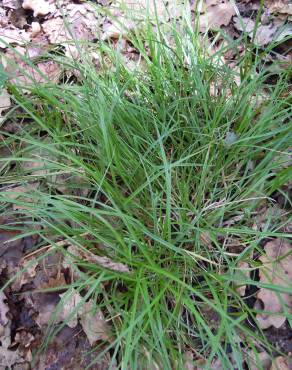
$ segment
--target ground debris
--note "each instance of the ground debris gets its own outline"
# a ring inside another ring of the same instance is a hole
[[[267,243],[264,247],[266,254],[259,258],[263,264],[260,270],[260,282],[266,284],[272,284],[278,287],[288,287],[292,280],[292,257],[291,250],[292,252],[291,244],[281,239],[276,239]],[[285,304],[285,309],[292,313],[292,295],[285,293],[277,293],[269,289],[261,288],[257,294],[257,298],[263,302],[264,307],[264,311],[272,313],[270,314],[265,314],[261,313],[257,314],[257,320],[261,328],[265,329],[271,326],[278,328],[283,325],[286,319],[285,316],[281,315],[284,309]]]

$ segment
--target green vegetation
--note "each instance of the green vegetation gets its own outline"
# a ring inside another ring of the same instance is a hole
[[[263,252],[260,242],[269,237],[289,237],[283,231],[285,220],[274,219],[264,228],[254,228],[256,208],[263,204],[272,204],[272,194],[286,184],[291,173],[285,166],[291,141],[291,98],[287,93],[289,72],[282,72],[271,85],[257,50],[247,48],[246,54],[238,60],[238,68],[232,69],[219,61],[224,49],[211,56],[204,49],[197,33],[185,26],[183,38],[175,29],[154,33],[151,27],[131,35],[131,42],[141,55],[142,62],[134,71],[128,68],[120,54],[105,43],[101,47],[101,56],[112,63],[97,72],[85,54],[80,62],[66,60],[59,55],[55,59],[78,71],[78,81],[66,81],[61,84],[30,85],[28,95],[21,86],[6,84],[15,104],[7,115],[7,121],[20,123],[21,127],[16,133],[1,132],[3,147],[9,148],[11,154],[1,159],[1,182],[4,190],[0,194],[3,213],[23,226],[23,235],[39,235],[42,240],[39,247],[50,243],[66,255],[66,248],[56,244],[60,239],[129,267],[129,273],[112,270],[76,257],[74,269],[81,271],[72,285],[87,298],[92,297],[103,311],[112,331],[112,342],[99,344],[101,354],[110,350],[111,358],[125,369],[184,369],[184,352],[191,350],[207,361],[204,368],[209,369],[214,358],[219,358],[224,369],[242,369],[244,358],[251,351],[257,352],[260,344],[269,354],[274,350],[260,329],[256,329],[256,310],[248,304],[248,299],[239,295],[237,287],[246,285],[260,288],[261,283],[253,279],[254,272],[260,265],[258,258]],[[249,262],[251,274],[248,278],[238,266],[240,262]],[[271,284],[266,287],[277,292],[291,292],[291,288]],[[48,339],[60,328],[50,326]],[[210,310],[217,323],[212,327],[209,314]],[[22,187],[14,189],[11,184]],[[228,355],[232,351],[233,361]]]

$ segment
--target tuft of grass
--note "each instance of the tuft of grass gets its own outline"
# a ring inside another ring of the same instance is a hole
[[[85,292],[84,301],[92,296],[111,326],[113,341],[100,345],[100,355],[109,351],[112,360],[110,367],[118,363],[121,369],[185,368],[184,355],[189,350],[198,359],[205,359],[205,369],[210,368],[214,359],[219,359],[224,369],[242,369],[250,354],[264,349],[271,354],[275,351],[256,324],[256,310],[248,304],[248,299],[239,295],[236,287],[244,285],[259,287],[259,282],[243,274],[238,267],[240,261],[248,262],[252,273],[261,266],[255,257],[264,254],[260,242],[269,237],[289,237],[283,231],[283,220],[275,220],[264,230],[253,228],[255,211],[263,203],[272,204],[271,194],[284,186],[292,173],[284,167],[291,144],[291,97],[287,96],[288,72],[283,72],[272,86],[267,83],[268,76],[257,57],[258,53],[251,50],[240,60],[237,69],[232,69],[220,62],[224,49],[210,56],[202,46],[202,39],[186,23],[181,33],[173,26],[166,30],[158,27],[155,34],[150,24],[129,36],[132,44],[140,53],[141,62],[134,70],[127,67],[121,54],[105,42],[99,44],[103,70],[97,72],[87,55],[81,55],[81,62],[55,57],[58,61],[78,72],[78,81],[44,85],[32,84],[29,88],[6,83],[15,105],[5,119],[11,123],[23,122],[16,134],[2,130],[1,148],[9,149],[11,154],[1,158],[1,207],[7,216],[23,226],[23,235],[38,234],[42,241],[39,247],[49,243],[66,256],[68,250],[57,243],[60,239],[128,266],[130,273],[114,271],[75,257],[74,267],[81,277],[71,284],[80,292]],[[48,341],[61,327],[50,326],[47,335]],[[217,323],[214,328],[207,314],[210,310]],[[269,289],[280,292],[281,288],[270,283]],[[235,240],[240,247],[231,247]],[[238,222],[229,223],[235,216]],[[234,82],[240,78],[240,86]]]

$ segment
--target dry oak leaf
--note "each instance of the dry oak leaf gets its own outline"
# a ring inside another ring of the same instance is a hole
[[[78,292],[74,289],[71,289],[68,297],[68,292],[58,295],[64,299],[62,310],[59,317],[62,321],[66,321],[67,325],[72,328],[76,326],[79,318],[83,329],[91,345],[93,345],[96,341],[101,340],[110,340],[109,327],[105,320],[104,316],[101,310],[97,309],[96,311],[94,301],[90,300],[87,302],[82,302],[82,298]]]
[[[85,333],[91,345],[93,345],[96,341],[100,340],[109,341],[110,339],[109,327],[105,320],[104,316],[101,310],[97,309],[96,311],[94,308],[94,301],[90,300],[82,305],[79,311],[80,322]]]
[[[285,22],[285,20],[278,19],[274,18],[269,24],[260,24],[257,28],[256,35],[254,40],[257,45],[262,46],[266,45],[272,41],[277,32],[279,28],[283,26]],[[240,19],[236,16],[234,23],[234,27],[238,30],[247,32],[250,38],[252,38],[254,33],[255,23],[252,19],[245,17]],[[284,34],[282,38],[286,37]]]
[[[10,77],[9,79],[12,83],[16,83],[25,86],[30,85],[36,83],[46,83],[49,81],[58,82],[62,72],[62,69],[60,65],[54,61],[50,61],[50,60],[39,63],[34,67],[25,62],[19,55],[17,55],[12,51],[8,50],[2,58],[2,62],[5,70]],[[25,49],[19,46],[14,49],[22,55],[29,54],[26,52],[32,49]]]
[[[292,15],[292,4],[290,0],[265,0],[265,6],[271,14],[272,13],[280,13],[285,14]]]
[[[99,17],[94,7],[86,2],[81,4],[69,4],[66,8],[66,22],[69,23],[65,25],[62,17],[57,17],[50,19],[46,20],[42,25],[43,30],[47,35],[49,39],[50,43],[55,44],[55,43],[59,44],[64,43],[73,39],[91,41],[95,38],[97,33],[99,29]]]
[[[231,2],[227,1],[214,4],[212,1],[208,6],[208,2],[204,10],[205,14],[201,14],[199,18],[199,24],[201,32],[205,32],[209,27],[212,30],[216,30],[224,25],[227,26],[230,22],[232,18],[236,13],[234,7]]]
[[[292,360],[284,357],[282,356],[278,356],[280,357],[276,357],[272,363],[270,370],[292,370]]]
[[[49,0],[24,0],[22,6],[25,9],[29,9],[33,11],[33,16],[35,17],[39,16],[43,16],[53,12],[57,9],[56,8],[54,4],[54,0],[53,1]]]
[[[292,248],[291,244],[281,239],[275,239],[275,240],[268,242],[265,246],[266,255],[263,255],[260,259],[264,266],[260,270],[260,283],[270,284],[287,287],[292,280]],[[292,312],[292,295],[285,293],[276,293],[268,289],[262,288],[257,292],[257,298],[263,302],[264,306],[264,311],[271,312],[271,314],[257,314],[257,319],[259,326],[263,329],[269,328],[271,326],[278,328],[285,322],[286,318],[284,315],[278,315],[283,313],[283,303],[284,303],[288,311]]]

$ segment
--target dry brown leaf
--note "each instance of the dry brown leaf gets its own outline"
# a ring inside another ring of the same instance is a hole
[[[99,16],[96,11],[94,7],[88,3],[84,3],[80,4],[69,4],[66,8],[66,22],[69,23],[65,25],[62,17],[57,17],[46,20],[42,25],[43,30],[48,36],[50,43],[55,44],[55,43],[60,44],[65,43],[65,46],[67,41],[72,41],[72,39],[91,41],[95,38],[99,30]]]
[[[15,187],[7,189],[3,192],[7,193],[5,194],[6,198],[13,200],[23,201],[27,204],[29,203],[33,204],[34,200],[33,198],[29,197],[26,195],[22,198],[23,195],[28,193],[35,189],[39,186],[39,182],[32,182],[24,185],[15,186]],[[28,207],[24,205],[15,203],[13,203],[12,208],[13,206],[13,210],[23,210],[28,209]]]
[[[184,369],[187,370],[197,370],[197,366],[195,365],[194,356],[192,352],[191,351],[187,351],[183,354],[184,364]]]
[[[282,356],[278,356],[280,357],[277,357],[273,360],[272,365],[270,369],[271,370],[291,370],[292,368],[292,360],[284,357]]]
[[[3,112],[8,109],[9,109],[11,105],[11,101],[10,96],[7,91],[8,90],[4,89],[0,92],[0,123],[2,122],[3,118],[1,117]]]
[[[33,259],[30,260],[24,260],[20,261],[19,266],[19,273],[22,269],[23,270],[16,280],[14,281],[12,285],[12,289],[16,291],[19,291],[23,285],[28,283],[31,282],[32,278],[36,276],[36,269],[38,265],[38,262]]]
[[[204,10],[205,14],[201,14],[199,18],[200,28],[200,32],[204,32],[208,29],[215,30],[219,29],[223,25],[227,26],[230,22],[232,18],[236,13],[234,7],[232,3],[228,1],[220,2],[215,5],[210,5],[214,3],[214,2],[209,3]]]
[[[68,292],[59,295],[62,298],[64,298],[64,303],[62,309],[62,311],[59,316],[59,321],[65,321],[68,326],[72,328],[76,326],[79,318],[83,329],[91,345],[93,345],[96,341],[101,340],[110,340],[109,327],[105,320],[103,313],[100,309],[95,310],[95,305],[92,299],[87,302],[82,302],[82,298],[78,292],[74,289],[72,289],[68,296]]]
[[[250,351],[248,354],[247,358],[246,356],[246,361],[248,364],[248,369],[253,370],[257,370],[259,369],[259,365],[263,367],[261,368],[264,370],[269,370],[271,366],[272,363],[270,355],[266,352],[261,352],[256,355],[254,351]]]
[[[104,40],[111,38],[117,38],[125,36],[131,30],[138,27],[140,21],[146,17],[156,18],[160,21],[165,21],[180,17],[188,8],[188,1],[182,0],[173,0],[169,1],[161,0],[139,0],[135,1],[129,0],[116,0],[109,9],[111,16],[109,20],[103,24],[103,33],[101,38]]]
[[[53,61],[46,61],[38,63],[35,67],[33,67],[25,62],[21,57],[9,49],[3,57],[2,56],[2,61],[4,68],[8,75],[9,79],[12,83],[16,83],[25,86],[30,85],[36,83],[46,83],[49,81],[54,82],[58,82],[62,72],[61,66],[57,63]],[[26,49],[22,47],[18,46],[14,50],[23,55],[29,57],[28,52],[31,48]]]
[[[4,301],[6,301],[6,297],[4,293],[0,291],[0,340],[2,344],[2,346],[8,347],[10,344],[10,321],[7,316],[8,311],[9,313],[9,308],[7,303]]]
[[[98,256],[91,252],[87,250],[86,251],[71,244],[68,248],[67,251],[78,258],[82,260],[86,261],[90,263],[99,265],[103,267],[114,271],[126,273],[129,273],[130,271],[129,267],[124,264],[117,262],[112,261],[109,257],[103,256]]]
[[[94,302],[91,300],[81,306],[78,314],[80,319],[80,322],[85,333],[91,345],[93,345],[96,341],[100,340],[109,341],[110,339],[109,327],[105,320],[104,316],[101,310],[97,309],[96,311],[94,308]]]
[[[274,18],[276,19],[271,20],[269,24],[262,24],[258,26],[254,42],[259,46],[263,46],[269,44],[273,40],[276,33],[280,27],[284,25],[285,21],[280,19]],[[250,18],[244,17],[240,19],[236,16],[234,24],[235,28],[241,31],[246,31],[251,39],[253,36],[255,26],[255,22]]]
[[[22,45],[27,44],[29,40],[30,42],[30,37],[29,33],[24,30],[19,29],[14,27],[11,25],[7,26],[7,27],[0,29],[0,48],[6,48],[8,44],[13,44]]]
[[[159,20],[167,19],[179,16],[187,2],[183,0],[172,0],[168,1],[162,0],[135,0],[137,1],[129,0],[117,0],[114,4],[114,8],[119,8],[122,10],[126,10],[126,12],[132,14],[136,18],[148,16],[153,17],[157,16]]]
[[[60,315],[60,321],[66,320],[66,324],[71,328],[77,327],[76,326],[78,322],[78,308],[76,308],[78,305],[82,300],[82,298],[79,293],[77,293],[73,288],[70,293],[66,292],[62,294],[59,294],[60,298],[64,299],[64,301]],[[73,313],[74,309],[75,311],[73,315]]]
[[[17,350],[16,351],[10,350],[4,347],[0,347],[0,367],[4,367],[1,369],[14,369],[13,365],[17,364],[21,364],[25,362]]]
[[[2,2],[3,6],[11,9],[17,9],[21,8],[21,0],[2,0]]]
[[[249,264],[247,262],[241,261],[238,264],[237,268],[238,268],[241,274],[243,274],[248,280],[250,277]],[[246,285],[243,285],[237,288],[236,289],[240,296],[244,296],[246,292]]]
[[[35,17],[39,16],[43,16],[55,11],[56,9],[54,2],[56,1],[52,0],[24,0],[22,6],[25,9],[29,9],[33,11],[33,16]]]
[[[269,11],[271,13],[280,13],[285,14],[292,15],[292,4],[290,0],[265,0],[265,6]]]
[[[281,239],[275,239],[275,240],[268,242],[265,246],[266,255],[263,255],[260,259],[264,266],[260,270],[260,282],[274,285],[288,287],[292,279],[292,255],[291,253],[292,249],[291,244]],[[282,304],[278,296],[281,297],[288,311],[292,312],[292,296],[285,293],[278,294],[268,289],[261,288],[257,294],[257,298],[263,302],[265,311],[273,313],[282,313],[283,309]],[[257,319],[259,325],[263,330],[271,326],[278,328],[284,323],[286,319],[284,315],[270,314],[272,315],[258,314]],[[285,257],[281,259],[284,255]]]

